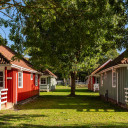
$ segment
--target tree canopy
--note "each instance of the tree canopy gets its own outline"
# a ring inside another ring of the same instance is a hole
[[[127,41],[127,36],[125,36],[127,32],[125,26],[127,23],[127,3],[123,0],[69,0],[71,1],[63,0],[51,0],[47,1],[43,0],[24,0],[23,6],[17,4],[18,8],[17,13],[22,15],[14,15],[14,22],[8,22],[11,27],[12,27],[10,35],[10,39],[15,42],[15,46],[21,50],[25,48],[26,53],[31,56],[31,60],[37,68],[41,69],[45,67],[50,67],[66,74],[71,74],[72,78],[72,90],[76,90],[75,89],[74,81],[76,72],[81,64],[86,59],[91,58],[95,58],[98,52],[99,54],[104,53],[111,49],[120,48],[123,46],[127,46],[126,39]],[[72,91],[72,95],[74,95],[74,91]]]
[[[2,44],[3,45],[7,45],[7,43],[6,39],[4,39],[0,34],[0,46]]]

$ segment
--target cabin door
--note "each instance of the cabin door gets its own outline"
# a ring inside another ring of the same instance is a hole
[[[7,71],[7,86],[8,90],[7,99],[8,102],[12,102],[13,97],[12,92],[13,94],[13,84],[12,75],[12,71],[8,70],[10,71]]]

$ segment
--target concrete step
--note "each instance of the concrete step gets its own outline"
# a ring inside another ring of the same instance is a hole
[[[14,104],[10,102],[7,102],[7,108],[4,103],[3,105],[2,103],[1,107],[1,111],[2,110],[10,109],[14,107]]]

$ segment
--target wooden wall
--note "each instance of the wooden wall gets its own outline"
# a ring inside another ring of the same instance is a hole
[[[108,90],[108,97],[112,99],[117,101],[117,99],[118,97],[118,101],[121,103],[125,104],[125,93],[124,88],[128,87],[128,71],[126,67],[122,68],[118,68],[117,70],[118,74],[118,93],[117,90],[117,85],[116,87],[112,87],[112,69],[111,71],[107,71],[106,77],[103,78],[103,86],[101,86],[101,82],[99,88],[100,86],[99,94],[100,92],[100,94],[105,96],[106,90]]]
[[[35,86],[35,74],[33,74],[33,80],[31,80],[31,73],[29,72],[23,72],[23,88],[18,88],[18,70],[16,69],[11,69],[13,70],[8,70],[8,74],[7,77],[12,77],[12,79],[8,80],[7,80],[8,96],[8,102],[16,103],[16,99],[17,101],[21,101],[36,95],[39,95],[39,74],[38,77],[38,86]],[[16,76],[17,74],[17,78],[16,80]],[[17,89],[16,87],[17,85]]]

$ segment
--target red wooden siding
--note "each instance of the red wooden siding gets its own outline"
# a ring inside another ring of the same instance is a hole
[[[91,80],[91,75],[89,78],[88,86],[88,90],[89,90],[93,91],[93,87],[94,89],[93,84],[95,83],[95,79],[93,75]]]
[[[16,73],[18,73],[18,70],[14,69],[13,70],[13,89],[12,94],[13,92],[12,96],[13,94],[12,101],[14,103],[16,103]]]
[[[17,101],[21,101],[33,96],[40,94],[39,93],[39,85],[37,86],[35,86],[35,74],[33,74],[33,80],[31,80],[31,73],[27,72],[23,72],[23,88],[18,88],[17,86]]]
[[[13,88],[13,74],[12,70],[8,70],[7,73],[7,77],[12,77],[12,79],[8,79],[7,82],[8,93],[7,98],[8,96],[7,100],[8,102],[12,102],[12,97],[13,97],[12,93],[13,89],[12,86]]]
[[[31,80],[31,73],[29,72],[23,72],[23,88],[18,88],[18,70],[16,69],[11,69],[13,70],[8,70],[7,73],[7,77],[12,77],[12,79],[7,80],[8,96],[8,102],[11,102],[16,103],[16,101],[19,102],[17,101],[21,101],[31,97],[39,94],[39,74],[38,77],[38,86],[35,86],[35,74],[33,74],[33,80]],[[17,78],[16,80],[16,76],[17,74]],[[16,87],[17,85],[17,89]]]

